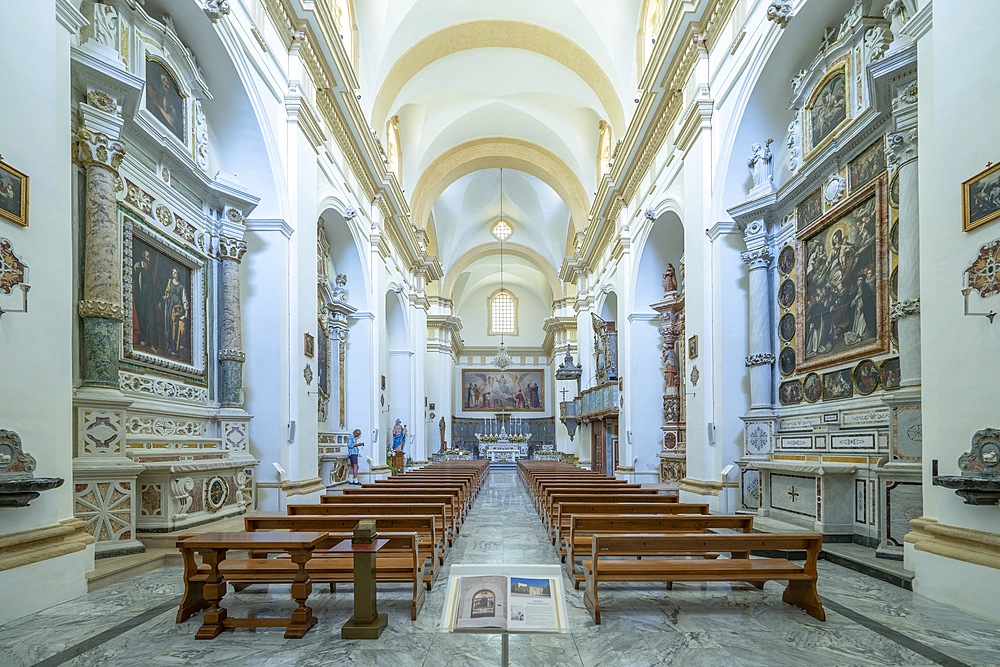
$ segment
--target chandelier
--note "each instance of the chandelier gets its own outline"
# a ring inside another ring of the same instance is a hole
[[[493,361],[494,365],[501,370],[506,370],[512,363],[511,357],[507,349],[504,338],[503,328],[500,329],[501,341]],[[500,273],[501,293],[504,293],[504,278],[503,247],[504,235],[498,235],[500,246]],[[503,170],[501,167],[500,172],[500,220],[504,220],[503,213]]]

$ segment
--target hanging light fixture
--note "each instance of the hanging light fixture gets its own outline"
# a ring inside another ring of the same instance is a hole
[[[504,327],[501,327],[500,333],[501,337],[501,341],[494,359],[494,365],[501,370],[505,370],[511,365],[512,361],[504,340]],[[505,293],[504,284],[503,242],[504,240],[504,235],[499,235],[500,246],[500,271],[501,293]],[[503,213],[503,170],[501,167],[500,172],[500,221],[504,220]]]

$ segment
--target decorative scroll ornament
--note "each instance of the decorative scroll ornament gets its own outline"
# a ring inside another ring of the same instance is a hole
[[[245,217],[242,211],[237,208],[233,207],[227,207],[225,213],[227,219],[231,222],[235,224],[245,224]]]
[[[231,12],[229,0],[204,0],[204,4],[203,9],[207,16],[214,22],[220,20],[222,16],[228,15]]]
[[[219,236],[218,258],[221,260],[232,260],[239,263],[247,250],[247,244],[244,240],[223,236]]]
[[[117,175],[117,171],[120,166],[125,154],[125,145],[120,141],[112,139],[105,134],[93,131],[85,127],[81,127],[77,132],[78,158],[84,166],[99,166],[110,170]]]
[[[793,76],[790,83],[793,94],[796,94],[808,75],[807,69],[801,69],[797,74]]]
[[[335,286],[333,290],[333,300],[347,303],[348,297],[346,286],[349,277],[343,273],[338,273],[335,278]]]
[[[198,167],[207,172],[209,165],[209,144],[208,123],[200,100],[195,100],[193,108],[194,109],[195,143],[195,157]]]
[[[246,355],[242,350],[236,349],[221,349],[219,352],[219,361],[235,361],[241,363],[245,362]]]
[[[101,111],[111,114],[117,114],[118,110],[118,106],[114,98],[102,91],[97,90],[93,90],[87,93],[88,104]]]
[[[775,356],[770,353],[760,353],[749,355],[745,358],[745,366],[749,368],[750,367],[773,364],[775,360]]]
[[[904,164],[917,158],[918,153],[917,140],[917,129],[914,128],[905,132],[895,133],[888,136],[886,151],[886,156],[888,167],[897,169]]]
[[[846,184],[844,178],[834,173],[828,180],[823,189],[823,195],[827,204],[832,205],[840,201],[845,191]]]
[[[700,373],[698,367],[694,365],[690,374],[690,379],[692,386],[696,386],[700,378]]]
[[[788,169],[793,172],[798,168],[799,164],[800,151],[799,149],[801,120],[797,117],[792,120],[788,126],[786,145],[788,149]]]
[[[754,220],[748,223],[744,231],[744,238],[746,239],[760,234],[764,232],[764,224],[762,220]]]
[[[899,91],[899,101],[906,104],[916,104],[918,101],[918,86],[916,82],[914,82]]]
[[[123,310],[119,304],[99,299],[89,299],[87,300],[81,300],[78,305],[78,312],[81,317],[97,317],[119,321],[123,321]]]
[[[24,283],[25,277],[26,265],[14,254],[11,242],[5,238],[0,240],[0,290],[5,294],[10,294],[14,286]]]
[[[889,312],[891,321],[896,321],[904,317],[920,313],[920,298],[915,299],[905,299],[900,301],[892,306]]]
[[[764,247],[751,251],[749,250],[741,253],[741,258],[751,269],[758,268],[767,268],[770,264],[774,257],[769,247]]]
[[[655,209],[653,207],[649,207],[644,211],[644,215],[647,220],[654,221],[657,217]]]
[[[775,22],[782,29],[786,26],[793,16],[792,13],[792,3],[789,1],[776,1],[771,1],[766,11],[766,16],[767,20]]]
[[[884,54],[888,49],[893,39],[892,33],[884,26],[874,26],[865,33],[864,43],[868,53],[869,61],[874,62],[882,58]]]
[[[1000,292],[1000,240],[996,240],[991,243],[986,244],[981,247],[979,255],[970,267],[965,270],[968,287],[977,290],[982,298],[989,297]]]
[[[350,220],[357,216],[357,210],[352,206],[347,206],[344,210],[342,214],[345,220]]]
[[[305,380],[307,385],[311,385],[314,376],[310,365],[306,364],[305,368],[303,370],[303,376]]]

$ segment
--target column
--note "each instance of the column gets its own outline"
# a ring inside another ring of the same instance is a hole
[[[890,166],[896,165],[896,178],[898,182],[898,225],[899,229],[898,262],[898,299],[890,311],[890,320],[897,325],[900,356],[900,387],[919,386],[921,381],[920,334],[920,313],[919,222],[919,186],[917,152],[917,128],[913,127],[888,135],[887,160]]]
[[[674,290],[665,295],[664,300],[651,306],[659,313],[661,324],[659,328],[663,378],[662,433],[662,446],[659,456],[659,482],[675,489],[687,475],[686,421],[682,388],[685,384],[682,378],[685,368],[683,361],[687,353],[682,348],[682,343],[685,339],[684,297]]]
[[[125,144],[118,139],[124,120],[113,111],[116,105],[107,94],[91,92],[87,100],[103,106],[99,108],[86,103],[80,105],[82,123],[77,132],[78,159],[86,171],[86,212],[83,244],[84,268],[81,299],[78,312],[83,320],[84,385],[118,388],[119,351],[122,335],[122,318],[119,237],[116,210],[116,191],[119,167],[125,155]]]
[[[750,390],[751,414],[756,410],[770,410],[772,406],[773,366],[775,358],[772,349],[771,305],[769,278],[769,268],[773,258],[763,221],[755,220],[747,226],[744,234],[747,250],[741,255],[749,270],[749,352],[745,362],[750,374]]]
[[[243,382],[242,373],[245,356],[243,348],[241,317],[240,281],[239,270],[241,261],[248,248],[244,240],[224,236],[220,236],[217,256],[221,264],[221,329],[219,354],[221,403],[225,407],[243,407]]]

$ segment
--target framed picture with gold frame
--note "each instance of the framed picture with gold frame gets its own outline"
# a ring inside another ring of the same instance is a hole
[[[995,164],[989,163],[987,168],[966,181],[962,185],[963,215],[963,231],[967,232],[1000,217],[1000,163]]]
[[[693,359],[697,358],[699,352],[698,345],[698,335],[693,335],[688,338],[688,358]]]
[[[837,133],[851,121],[850,110],[850,95],[851,79],[848,65],[850,58],[848,56],[835,63],[820,82],[815,86],[805,106],[805,115],[804,142],[807,148],[806,153],[807,159],[819,149],[827,145]]]
[[[304,352],[305,356],[312,358],[315,356],[315,339],[310,333],[304,333]]]
[[[823,368],[888,351],[888,306],[889,279],[886,243],[887,231],[886,177],[882,174],[800,233],[798,242],[796,348],[799,371]]]
[[[28,227],[29,181],[28,176],[0,160],[0,217],[24,227]]]

